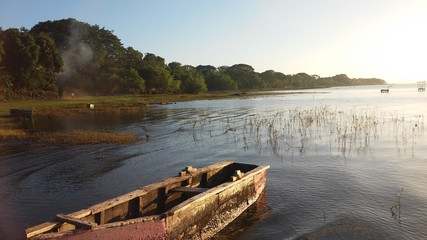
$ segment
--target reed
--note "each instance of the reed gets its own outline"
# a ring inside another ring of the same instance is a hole
[[[401,221],[401,197],[403,190],[403,188],[402,187],[396,196],[396,200],[395,201],[390,208],[390,212],[392,217],[397,220],[400,225]]]
[[[311,152],[317,148],[329,150],[329,154],[336,154],[347,157],[354,153],[366,153],[374,141],[394,139],[395,148],[405,148],[409,146],[414,150],[417,141],[424,133],[424,117],[421,115],[413,117],[407,117],[396,114],[383,113],[376,110],[361,110],[355,109],[345,110],[335,109],[329,106],[321,105],[307,108],[299,107],[249,115],[242,118],[238,118],[231,116],[220,116],[223,133],[233,134],[235,144],[240,144],[244,150],[255,149],[260,155],[262,150],[270,149],[274,156],[296,151],[301,155]],[[197,131],[201,136],[203,129],[193,124],[193,131]],[[214,127],[210,127],[210,137],[215,136],[212,132]],[[195,122],[203,122],[202,117]],[[228,131],[232,128],[236,131]],[[389,129],[388,133],[385,129]]]

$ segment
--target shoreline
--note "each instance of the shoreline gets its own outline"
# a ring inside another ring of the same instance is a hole
[[[49,117],[62,116],[69,116],[93,112],[106,113],[119,113],[123,111],[130,112],[136,112],[161,105],[174,104],[178,102],[205,100],[244,98],[262,96],[297,94],[304,94],[295,90],[295,92],[283,92],[253,91],[243,92],[239,91],[201,94],[153,95],[134,95],[93,97],[46,99],[18,100],[13,100],[4,102],[0,102],[0,142],[15,142],[19,144],[26,142],[33,144],[54,145],[69,146],[104,143],[121,144],[130,143],[136,141],[137,137],[131,133],[117,133],[105,131],[87,131],[79,130],[67,132],[63,131],[46,133],[40,132],[28,133],[19,125],[25,118],[21,117],[14,118],[10,116],[10,109],[31,110],[31,117],[47,116]]]

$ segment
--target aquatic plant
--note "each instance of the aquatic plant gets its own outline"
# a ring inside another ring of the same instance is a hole
[[[413,117],[407,117],[396,114],[383,113],[374,109],[364,109],[360,110],[356,108],[347,110],[336,109],[323,105],[309,107],[297,107],[286,109],[279,109],[275,111],[263,111],[257,114],[239,115],[230,115],[228,111],[223,117],[221,113],[214,119],[209,120],[209,137],[216,137],[224,134],[231,137],[235,145],[240,145],[245,151],[253,148],[260,154],[264,151],[269,151],[275,156],[298,153],[300,155],[322,151],[326,151],[331,155],[335,154],[347,157],[354,153],[365,155],[372,146],[373,141],[388,141],[392,138],[397,150],[406,149],[410,146],[413,154],[417,140],[424,134],[424,117],[420,115]],[[202,136],[205,132],[203,129],[206,123],[205,116],[193,121],[193,130]],[[220,126],[215,122],[220,120]],[[196,140],[203,139],[199,136]]]
[[[403,190],[403,188],[402,187],[398,194],[396,194],[396,199],[395,201],[390,208],[390,212],[392,217],[397,220],[400,225],[401,221],[401,197]]]

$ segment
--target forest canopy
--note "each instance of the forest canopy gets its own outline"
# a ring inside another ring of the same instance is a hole
[[[252,66],[242,63],[229,66],[216,67],[209,65],[194,66],[173,62],[167,64],[163,58],[152,53],[143,53],[131,47],[124,47],[120,39],[110,30],[69,18],[60,20],[40,22],[29,30],[24,28],[19,29],[11,28],[6,30],[0,29],[0,99],[25,98],[44,98],[73,95],[109,95],[155,93],[201,93],[212,91],[262,89],[289,89],[380,84],[386,84],[384,80],[374,78],[352,79],[345,74],[341,74],[331,77],[321,77],[304,73],[293,74],[286,74],[272,70],[268,70],[261,73],[256,72]]]

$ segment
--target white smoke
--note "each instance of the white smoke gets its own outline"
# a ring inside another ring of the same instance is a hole
[[[89,63],[90,63],[93,58],[93,51],[91,47],[86,43],[80,42],[74,42],[76,43],[72,43],[70,48],[66,51],[61,54],[62,60],[64,65],[63,66],[63,71],[61,75],[63,75],[64,76],[62,77],[74,75],[72,74],[76,72],[76,70],[81,69],[87,65]]]
[[[90,45],[84,42],[83,41],[86,29],[80,24],[76,21],[70,25],[70,36],[68,40],[67,49],[61,55],[63,63],[63,67],[62,71],[58,76],[58,84],[64,87],[68,85],[75,86],[71,88],[76,88],[77,82],[82,81],[81,76],[81,71],[87,68],[92,61],[93,60],[94,52]]]

